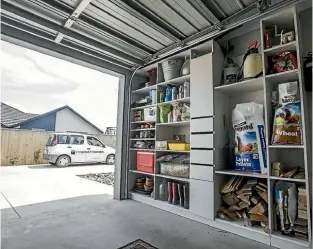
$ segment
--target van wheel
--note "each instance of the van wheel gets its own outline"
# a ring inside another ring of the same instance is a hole
[[[113,154],[109,154],[111,155],[108,155],[106,159],[106,163],[109,165],[111,165],[115,163],[115,155]]]
[[[60,167],[66,167],[70,164],[70,160],[71,161],[69,156],[65,155],[61,155],[61,157],[60,155],[56,161],[56,165]]]

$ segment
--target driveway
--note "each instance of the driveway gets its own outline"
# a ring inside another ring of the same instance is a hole
[[[0,176],[0,209],[45,202],[69,198],[89,195],[104,194],[113,195],[113,187],[103,184],[78,177],[77,175],[80,175],[92,173],[101,173],[114,172],[114,165],[98,165],[80,165],[70,166],[66,168],[59,168],[55,166],[47,165],[17,166],[8,166],[0,168],[1,173]]]

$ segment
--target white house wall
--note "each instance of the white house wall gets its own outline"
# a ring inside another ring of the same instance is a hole
[[[55,131],[60,132],[74,131],[75,132],[86,132],[90,134],[101,134],[97,130],[83,120],[68,109],[65,109],[58,111],[56,115],[56,120]]]

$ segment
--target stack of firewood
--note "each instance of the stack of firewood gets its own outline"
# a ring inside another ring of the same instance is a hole
[[[295,236],[301,238],[307,239],[308,237],[308,223],[307,206],[307,202],[306,191],[305,187],[299,187],[298,190],[298,217],[295,223]]]
[[[233,176],[228,180],[222,188],[221,191],[223,203],[218,213],[218,217],[224,219],[228,220],[243,219],[246,226],[262,225],[267,233],[268,231],[268,219],[267,215],[268,207],[268,196],[267,185],[263,182],[254,178],[249,178],[241,176]]]

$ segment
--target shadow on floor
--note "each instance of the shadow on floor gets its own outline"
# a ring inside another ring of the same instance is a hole
[[[46,165],[36,165],[26,166],[30,169],[37,169],[35,170],[40,169],[38,170],[43,169],[60,168],[62,168],[55,165],[52,165],[48,164]],[[110,166],[110,165],[102,163],[95,163],[93,164],[76,164],[67,166],[66,168],[82,167],[95,166]]]
[[[109,195],[96,195],[73,198],[26,206],[21,206],[16,208],[21,218],[10,218],[11,209],[2,210],[2,235],[1,248],[10,249],[40,249],[44,248],[59,249],[69,248],[90,249],[116,249],[138,239],[141,239],[160,249],[240,249],[244,248],[255,249],[270,249],[271,247],[228,233],[219,230],[134,201],[119,201],[111,199]]]

